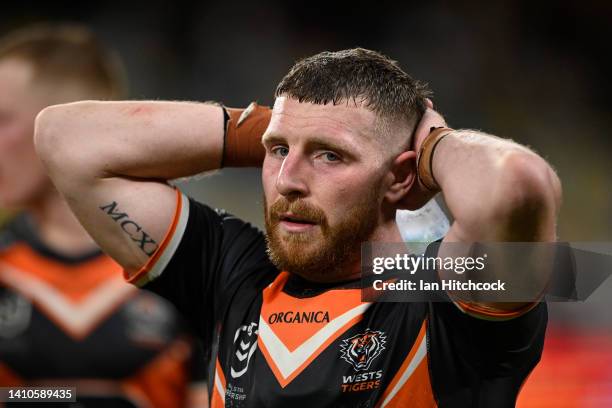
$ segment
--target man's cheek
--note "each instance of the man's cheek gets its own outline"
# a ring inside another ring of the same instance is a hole
[[[262,172],[262,185],[264,194],[270,204],[270,200],[273,202],[271,195],[274,188],[274,183],[273,179],[269,175],[264,172]]]
[[[272,160],[265,159],[262,168],[262,183],[265,189],[269,189],[275,186],[280,170],[280,166]]]

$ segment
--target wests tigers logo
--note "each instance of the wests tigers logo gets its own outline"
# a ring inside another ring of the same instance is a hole
[[[368,370],[374,359],[378,357],[385,348],[386,338],[385,334],[380,331],[375,331],[368,329],[363,333],[358,334],[346,339],[340,344],[341,350],[341,358],[350,363],[356,371]]]

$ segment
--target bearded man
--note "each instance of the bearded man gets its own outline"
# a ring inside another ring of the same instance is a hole
[[[128,280],[172,300],[196,327],[200,336],[217,351],[211,406],[331,406],[498,407],[513,406],[521,385],[540,357],[547,317],[545,303],[532,302],[496,304],[362,302],[359,287],[361,242],[401,242],[394,216],[398,208],[419,208],[440,190],[455,220],[444,242],[509,241],[553,241],[561,191],[559,180],[549,165],[532,151],[511,141],[476,132],[449,129],[427,100],[428,91],[385,56],[362,48],[336,52],[324,52],[298,62],[277,86],[273,111],[254,105],[243,111],[210,104],[179,102],[82,102],[46,108],[37,117],[35,144],[53,179],[86,229],[125,269]],[[265,197],[266,234],[237,218],[187,198],[165,181],[223,167],[262,165],[262,179]]]

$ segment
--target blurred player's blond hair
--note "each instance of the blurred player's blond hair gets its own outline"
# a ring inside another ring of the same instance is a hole
[[[15,58],[30,64],[34,70],[34,82],[54,86],[62,86],[68,83],[80,85],[84,92],[83,98],[92,99],[120,99],[125,98],[127,91],[127,81],[124,68],[117,54],[103,45],[90,30],[83,26],[75,24],[53,24],[49,23],[29,26],[14,31],[0,39],[0,59]]]

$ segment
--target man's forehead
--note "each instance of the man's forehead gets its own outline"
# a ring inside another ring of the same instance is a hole
[[[362,106],[356,105],[352,102],[342,102],[336,105],[329,103],[324,105],[307,102],[301,102],[292,98],[282,96],[275,99],[269,132],[283,134],[303,131],[304,132],[331,135],[364,137],[371,139],[375,131],[376,117],[375,113]]]

